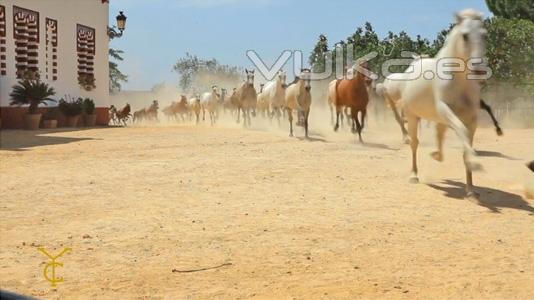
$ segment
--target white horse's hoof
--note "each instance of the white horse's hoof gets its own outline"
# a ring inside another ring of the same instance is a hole
[[[442,162],[443,160],[443,155],[441,152],[437,151],[436,151],[431,153],[431,157],[435,160],[439,162]]]
[[[413,176],[409,178],[409,183],[416,184],[420,183],[419,182],[419,180],[417,176]]]
[[[470,171],[475,172],[484,170],[483,169],[483,167],[481,163],[475,160],[473,160],[471,159],[470,161],[466,162],[466,168]]]
[[[469,200],[479,200],[480,198],[480,194],[473,191],[468,191],[466,194],[465,198]]]

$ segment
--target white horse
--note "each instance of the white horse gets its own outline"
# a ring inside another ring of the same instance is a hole
[[[217,115],[218,108],[220,103],[220,95],[217,86],[213,86],[211,92],[207,92],[201,95],[201,104],[203,112],[203,121],[205,118],[205,112],[208,111],[210,119],[210,122],[212,126],[216,123]]]
[[[269,104],[270,110],[269,115],[272,117],[276,116],[279,126],[280,124],[280,120],[285,103],[285,94],[287,86],[286,81],[287,77],[286,72],[282,71],[278,71],[277,75],[275,80],[267,82],[264,87],[262,93]]]
[[[408,123],[408,130],[412,152],[412,173],[409,182],[418,183],[417,171],[418,125],[421,118],[432,121],[437,123],[437,135],[438,147],[441,152],[445,132],[448,126],[453,129],[463,144],[464,150],[464,161],[466,172],[466,193],[469,198],[477,195],[473,192],[472,171],[482,169],[481,165],[476,159],[476,153],[472,146],[474,136],[477,126],[477,113],[480,106],[480,81],[468,79],[469,75],[477,75],[487,71],[481,63],[485,53],[485,37],[486,31],[483,27],[482,14],[472,9],[468,9],[456,14],[456,24],[447,37],[445,44],[434,59],[425,58],[412,62],[411,66],[415,69],[421,68],[423,76],[411,81],[406,81],[402,94],[403,109]],[[452,63],[468,65],[470,68],[450,68],[451,58],[456,60]],[[438,154],[435,159],[442,160]],[[445,65],[449,68],[445,71]]]

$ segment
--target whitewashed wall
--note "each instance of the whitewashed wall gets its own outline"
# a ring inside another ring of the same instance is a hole
[[[101,0],[1,0],[0,4],[6,7],[7,31],[7,76],[0,76],[0,106],[9,106],[11,87],[16,84],[15,51],[15,42],[13,36],[13,5],[39,12],[39,33],[40,37],[39,48],[39,70],[42,80],[52,85],[56,89],[58,99],[66,94],[76,97],[80,96],[94,99],[97,107],[109,107],[109,77],[108,54],[109,42],[107,34],[109,7],[108,3],[103,4]],[[96,82],[96,88],[91,91],[86,91],[78,85],[77,64],[77,24],[85,25],[95,29],[96,37],[96,49],[94,71]],[[58,21],[58,81],[45,80],[45,68],[46,54],[45,41],[46,29],[45,21],[47,17]]]

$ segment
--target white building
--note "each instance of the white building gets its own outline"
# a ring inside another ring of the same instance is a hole
[[[109,92],[109,76],[108,53],[109,46],[108,29],[109,0],[1,0],[0,5],[0,100],[2,128],[23,128],[23,115],[28,111],[26,107],[9,106],[11,87],[17,83],[17,77],[24,72],[38,72],[42,81],[51,85],[56,91],[57,101],[65,95],[94,99],[97,109],[97,124],[105,126],[108,122]],[[87,84],[81,86],[80,79]]]

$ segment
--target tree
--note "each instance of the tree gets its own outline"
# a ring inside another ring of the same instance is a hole
[[[121,72],[118,67],[118,63],[111,60],[112,59],[119,61],[123,61],[122,53],[124,55],[124,51],[116,49],[110,47],[108,54],[110,58],[109,63],[109,82],[110,80],[109,88],[110,92],[116,92],[120,91],[122,87],[121,84],[123,82],[128,82],[128,76]],[[110,41],[116,38],[120,38],[122,35],[117,34],[115,26],[113,26],[112,29],[108,30],[108,36]]]
[[[309,59],[309,63],[312,67],[313,71],[319,73],[325,71],[326,63],[325,55],[328,51],[328,41],[327,37],[322,33],[319,37],[318,41],[311,53]]]
[[[534,82],[534,22],[522,19],[508,19],[497,17],[485,20],[485,26],[488,31],[487,46],[487,52],[488,62],[493,71],[493,75],[492,80],[507,81],[517,83],[529,83]]]
[[[212,85],[236,86],[240,79],[242,73],[240,68],[219,63],[216,59],[202,59],[195,55],[188,53],[187,52],[185,57],[179,59],[173,67],[173,70],[178,73],[180,77],[179,81],[179,85],[184,92],[192,89],[208,90]]]
[[[534,19],[534,1],[530,0],[486,0],[487,5],[489,9],[495,16],[510,19],[523,19],[533,21]]]
[[[122,87],[121,82],[128,82],[128,76],[124,74],[120,71],[118,67],[118,63],[114,62],[110,60],[109,63],[109,72],[110,88],[110,92],[115,92],[120,91]],[[109,56],[114,59],[118,61],[123,61],[122,55],[124,51],[116,49],[110,48],[109,51]]]

